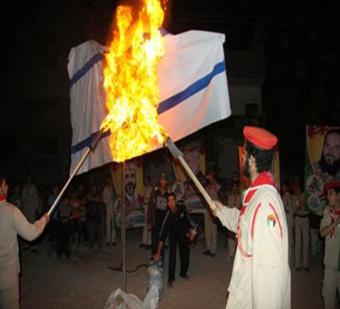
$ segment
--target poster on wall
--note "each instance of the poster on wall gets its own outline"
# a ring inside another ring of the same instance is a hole
[[[127,228],[131,228],[144,226],[145,222],[144,208],[142,207],[143,177],[143,167],[141,159],[128,160],[125,164],[125,187],[126,209],[126,224]],[[120,164],[115,164],[114,167],[113,178],[115,189],[118,195],[115,205],[115,220],[116,226],[120,227],[121,223],[122,188],[122,184],[121,177],[122,177]]]
[[[172,191],[175,192],[177,199],[183,200],[189,212],[192,212],[198,210],[205,209],[205,204],[196,187],[192,182],[185,172],[183,168],[180,163],[176,160],[172,160],[173,168],[176,178],[176,182],[172,186]],[[186,161],[202,184],[205,184],[206,180],[205,175],[205,150],[200,142],[194,142],[179,148],[183,153],[185,161]]]
[[[306,140],[305,163],[305,189],[306,211],[320,213],[326,206],[326,199],[324,193],[324,185],[329,182],[338,181],[340,182],[340,127],[308,125],[306,127]]]
[[[250,185],[251,183],[250,179],[244,176],[243,173],[244,159],[245,157],[244,152],[245,154],[244,146],[239,146],[239,157],[240,175],[239,180],[240,178],[240,190],[243,191],[247,189]],[[277,188],[280,188],[280,165],[279,152],[277,149],[274,154],[271,171],[274,177]]]

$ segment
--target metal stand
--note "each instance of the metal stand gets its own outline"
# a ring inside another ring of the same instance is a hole
[[[127,279],[126,262],[126,202],[125,189],[126,183],[125,185],[126,177],[126,166],[125,161],[124,161],[121,166],[122,187],[122,197],[121,218],[121,232],[122,252],[122,263],[123,281],[123,285],[122,290],[126,292]]]

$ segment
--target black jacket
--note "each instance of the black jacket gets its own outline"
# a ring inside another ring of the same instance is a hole
[[[162,227],[159,235],[159,239],[164,242],[169,234],[171,238],[172,237],[182,240],[187,239],[187,235],[190,228],[194,228],[194,225],[190,218],[189,214],[188,214],[184,203],[177,202],[177,208],[175,212],[168,210],[165,217],[163,221]]]

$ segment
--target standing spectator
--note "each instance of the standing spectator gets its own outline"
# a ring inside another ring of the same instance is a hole
[[[143,229],[142,243],[139,247],[150,248],[151,244],[151,233],[148,228],[147,223],[147,218],[148,208],[150,201],[152,193],[152,187],[150,182],[150,178],[147,174],[144,178],[143,189],[143,205],[144,211],[145,221]]]
[[[70,244],[72,233],[72,223],[71,225],[72,210],[70,206],[70,199],[67,193],[66,196],[62,201],[57,211],[57,216],[59,221],[58,226],[58,244],[57,257],[60,258],[64,254],[67,258],[71,258],[71,244]]]
[[[175,278],[177,247],[178,243],[180,258],[180,277],[186,280],[191,280],[187,273],[188,271],[190,259],[190,247],[189,243],[190,233],[190,229],[194,229],[194,226],[190,219],[185,207],[184,203],[176,203],[176,195],[170,192],[167,196],[167,204],[168,210],[160,231],[159,241],[156,253],[153,260],[157,261],[160,259],[166,238],[169,236],[169,264],[168,287],[172,288]]]
[[[211,257],[215,257],[217,244],[217,230],[216,219],[212,215],[209,208],[205,209],[204,216],[204,228],[206,244],[206,251],[203,252],[204,255],[210,255]],[[217,182],[216,177],[214,172],[209,172],[207,175],[208,184],[207,185],[207,191],[210,196],[213,200],[219,200],[219,192],[221,187],[219,183]]]
[[[9,198],[9,202],[20,209],[22,209],[21,204],[21,188],[19,184],[15,184],[13,192]]]
[[[32,175],[28,174],[26,178],[26,182],[22,189],[21,195],[21,199],[22,209],[24,214],[29,222],[32,223],[35,221],[38,215],[39,209],[39,199],[37,186],[33,183]],[[31,245],[27,245],[23,248],[27,249],[31,246],[32,251],[36,251],[38,247],[34,243],[30,246]]]
[[[32,176],[31,174],[27,174],[26,182],[22,189],[21,196],[21,200],[23,212],[25,215],[27,219],[31,223],[35,221],[37,213],[39,210],[39,202],[38,191],[37,186],[33,183]]]
[[[293,203],[295,218],[295,265],[296,271],[300,271],[304,268],[308,272],[310,272],[309,265],[309,243],[310,239],[309,237],[310,233],[309,218],[308,214],[304,212],[304,196],[302,191],[300,185],[296,185],[294,188],[293,199]],[[300,258],[302,254],[302,259]]]
[[[29,223],[18,208],[7,202],[6,198],[7,196],[8,188],[5,177],[0,172],[0,308],[7,309],[11,308],[16,309],[20,308],[19,301],[19,283],[20,263],[19,256],[18,235],[29,241],[31,241],[40,235],[43,231],[47,223],[49,218],[47,214],[33,224]]]
[[[47,228],[50,243],[50,247],[48,250],[48,255],[50,255],[54,250],[56,253],[57,249],[58,227],[59,222],[58,217],[58,212],[54,212],[56,213],[51,217],[49,225]],[[54,185],[56,186],[53,186],[51,191],[47,198],[47,208],[50,209],[57,197],[60,191],[58,185]]]
[[[71,215],[72,235],[71,241],[72,245],[72,249],[76,252],[78,252],[79,248],[80,240],[80,221],[82,202],[80,198],[79,197],[77,189],[73,189],[71,192],[71,196],[69,202],[72,214]]]
[[[87,202],[84,190],[84,186],[80,183],[77,187],[78,195],[81,201],[80,216],[79,220],[80,228],[79,234],[80,232],[80,238],[79,240],[81,244],[87,245],[89,240],[88,226],[87,217],[87,213],[86,202]]]
[[[148,229],[151,230],[152,246],[152,255],[156,254],[159,240],[159,235],[162,225],[164,219],[167,211],[167,195],[169,188],[167,178],[165,173],[162,173],[159,181],[159,185],[154,188],[148,209],[148,213],[147,217],[148,223]]]
[[[104,206],[100,201],[99,193],[98,193],[96,184],[93,184],[90,189],[90,191],[87,197],[87,202],[86,206],[87,210],[87,218],[89,226],[89,235],[90,249],[94,249],[96,245],[96,250],[99,251],[102,246],[102,239],[103,235],[102,234],[103,230],[102,227]]]
[[[340,182],[330,182],[325,185],[325,190],[327,194],[328,206],[324,211],[320,226],[320,233],[321,237],[325,237],[324,276],[322,293],[324,300],[325,309],[336,309],[336,289],[340,296]]]
[[[239,190],[239,182],[235,181],[233,181],[232,186],[227,202],[227,207],[240,209],[241,207],[241,196]],[[232,231],[228,230],[228,257],[231,261],[234,257],[236,248],[236,234]]]
[[[309,214],[310,228],[310,240],[311,254],[314,256],[321,252],[322,248],[322,243],[321,241],[319,232],[322,215],[322,210],[320,209],[321,210],[316,212],[312,212]]]
[[[288,231],[289,247],[289,255],[290,265],[291,263],[293,248],[293,230],[294,222],[293,211],[294,213],[293,201],[291,193],[289,191],[289,187],[287,183],[283,183],[281,187],[281,196],[282,200],[285,210],[287,222]]]
[[[116,236],[114,220],[115,220],[114,215],[114,204],[116,199],[116,195],[112,180],[112,178],[109,174],[106,178],[106,183],[103,190],[103,202],[105,206],[106,218],[106,229],[105,227],[106,235],[106,245],[109,246],[110,244],[115,247],[116,243]]]
[[[80,217],[79,220],[79,240],[80,244],[85,245],[87,245],[89,240],[88,231],[87,213],[87,209],[85,204],[84,199],[81,199]]]

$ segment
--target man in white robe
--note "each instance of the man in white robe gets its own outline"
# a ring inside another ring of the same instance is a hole
[[[244,308],[251,309],[285,309],[291,307],[290,272],[288,261],[288,232],[284,207],[279,193],[276,188],[272,174],[269,172],[272,164],[273,151],[277,143],[277,138],[265,129],[246,126],[243,132],[245,140],[245,157],[243,171],[246,176],[250,177],[252,183],[249,189],[245,192],[241,210],[234,208],[229,208],[216,201],[212,210],[224,226],[237,234],[237,247],[229,290],[229,295],[226,308],[231,309],[240,309]]]

